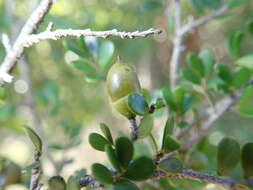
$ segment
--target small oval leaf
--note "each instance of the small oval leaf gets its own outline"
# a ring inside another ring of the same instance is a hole
[[[139,190],[138,186],[130,181],[125,179],[123,179],[115,183],[113,189],[116,190]]]
[[[95,72],[96,70],[93,66],[88,63],[85,62],[80,60],[75,60],[77,61],[72,61],[71,64],[72,65],[77,69],[82,70],[88,72]]]
[[[30,139],[35,147],[36,151],[38,152],[42,152],[42,142],[40,138],[32,128],[28,127],[24,127],[25,130]]]
[[[225,137],[220,141],[218,145],[217,160],[217,174],[219,175],[223,175],[229,172],[236,167],[236,166],[240,159],[240,146],[239,144],[234,138],[230,137]]]
[[[242,148],[241,163],[244,173],[245,178],[247,179],[253,176],[253,143],[249,143],[245,144]]]
[[[202,62],[200,58],[199,58],[197,54],[193,53],[189,53],[187,56],[187,63],[190,68],[196,75],[200,77],[204,77],[205,73],[204,67]]]
[[[109,144],[110,145],[111,143],[101,135],[97,133],[91,133],[89,136],[89,142],[91,146],[95,149],[100,151],[104,151],[105,145]]]
[[[70,176],[67,182],[67,186],[66,190],[80,190],[81,189],[80,185],[77,180],[76,180],[74,176]]]
[[[114,168],[119,172],[123,171],[121,169],[121,165],[119,161],[119,159],[115,151],[112,147],[111,145],[105,145],[105,151],[109,160]]]
[[[181,172],[183,170],[183,166],[182,162],[178,159],[173,157],[169,157],[171,158],[168,158],[160,162],[158,166],[160,170],[161,170],[167,173],[174,173]]]
[[[111,142],[112,145],[113,143],[113,139],[109,128],[106,124],[102,123],[100,123],[100,128],[102,132],[107,139],[107,140]]]
[[[138,135],[137,135],[139,139],[144,138],[150,135],[151,132],[153,127],[153,117],[151,115],[147,115],[143,117],[140,123],[138,130]]]
[[[154,172],[156,167],[152,159],[149,158],[144,156],[140,156],[142,157],[137,158],[130,163],[126,171],[125,176],[131,180],[137,181],[141,181],[147,179],[152,176]]]
[[[66,190],[66,184],[64,179],[60,176],[54,176],[50,178],[48,182],[49,189],[52,190]]]
[[[179,149],[181,146],[181,144],[175,139],[169,135],[167,135],[165,139],[165,141],[163,145],[163,148],[162,148],[165,153],[169,153]]]
[[[125,169],[128,165],[130,161],[133,157],[134,150],[133,143],[126,137],[118,137],[120,138],[116,139],[115,145],[116,151],[117,154],[120,162]]]
[[[112,174],[104,165],[97,163],[96,163],[92,165],[91,169],[93,177],[98,181],[103,184],[112,184],[113,182],[113,178]]]
[[[109,41],[106,41],[102,43],[99,49],[98,56],[98,61],[99,65],[103,68],[105,68],[108,64],[113,55],[114,51],[114,46],[113,42]]]
[[[128,104],[130,108],[135,114],[143,116],[144,115],[148,114],[149,112],[149,108],[148,104],[145,100],[141,95],[136,93],[133,93],[128,95]]]
[[[244,90],[237,105],[238,107],[237,109],[240,114],[247,117],[253,117],[253,98],[252,100],[253,94],[253,85],[251,85],[244,89]]]

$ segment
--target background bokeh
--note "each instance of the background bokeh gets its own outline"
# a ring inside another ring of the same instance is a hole
[[[42,137],[46,150],[43,159],[44,175],[49,176],[55,174],[56,170],[64,176],[68,176],[77,169],[88,168],[94,162],[100,161],[106,163],[103,153],[92,150],[88,143],[87,137],[90,132],[99,130],[99,123],[103,122],[108,124],[112,130],[114,136],[129,133],[129,123],[122,117],[116,114],[111,110],[103,81],[97,82],[86,82],[85,73],[73,67],[69,62],[78,59],[78,55],[66,48],[66,39],[55,41],[43,41],[27,49],[21,62],[13,71],[16,81],[6,86],[6,104],[0,107],[0,154],[21,165],[23,168],[31,163],[33,148],[23,131],[23,125],[32,126]],[[107,40],[113,41],[115,49],[111,62],[115,62],[118,55],[124,61],[135,65],[143,87],[153,91],[154,96],[158,95],[160,88],[169,86],[169,63],[172,49],[173,27],[172,19],[173,15],[172,1],[168,0],[70,0],[57,0],[37,32],[44,30],[51,20],[54,24],[54,29],[63,28],[102,30],[116,29],[127,31],[144,30],[150,28],[161,28],[164,32],[159,36],[137,39],[121,39],[117,38],[103,39],[97,39],[100,44]],[[185,53],[190,52],[196,52],[204,48],[211,48],[215,53],[216,61],[229,63],[233,68],[233,62],[228,56],[225,46],[226,37],[229,32],[245,29],[249,20],[253,17],[253,0],[247,0],[243,5],[229,11],[225,15],[214,20],[205,25],[199,27],[193,32],[186,36],[185,43],[185,50],[181,58],[183,67],[185,60]],[[215,147],[221,138],[226,135],[235,136],[242,143],[252,141],[252,119],[241,116],[232,110],[219,120],[205,139],[209,146],[205,149],[210,163],[206,171],[215,171]],[[10,35],[13,42],[24,22],[39,1],[35,0],[0,0],[0,33],[4,32]],[[183,0],[183,18],[185,23],[189,16],[199,17],[211,11],[206,9],[202,14],[194,10],[188,0]],[[154,135],[159,139],[166,120],[166,110],[162,110],[156,115]],[[136,144],[140,154],[149,154],[146,142]],[[243,44],[242,49],[246,51],[253,48],[251,35]],[[241,173],[239,166],[231,175],[240,179]],[[5,54],[2,44],[0,44],[0,63]],[[73,136],[69,135],[68,127],[73,129]],[[50,156],[57,163],[54,167]],[[65,167],[61,168],[63,162]]]

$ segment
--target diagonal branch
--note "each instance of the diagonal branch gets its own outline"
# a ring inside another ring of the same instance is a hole
[[[41,23],[45,16],[48,12],[53,2],[53,0],[42,0],[38,6],[30,16],[24,25],[14,44],[5,57],[3,62],[0,67],[0,84],[4,82],[11,82],[13,77],[10,75],[8,73],[16,63],[18,60],[22,55],[24,51],[23,39],[28,35],[35,31],[40,23]]]
[[[173,45],[174,45],[171,59],[170,64],[170,85],[172,89],[176,86],[178,74],[178,69],[180,61],[180,57],[182,52],[184,48],[183,41],[185,35],[197,27],[201,25],[206,23],[212,19],[224,13],[228,10],[228,5],[225,4],[225,5],[205,16],[195,20],[192,20],[187,24],[183,26],[180,26],[181,20],[181,8],[180,0],[175,0],[175,23],[176,27],[175,32],[175,36],[173,41]]]

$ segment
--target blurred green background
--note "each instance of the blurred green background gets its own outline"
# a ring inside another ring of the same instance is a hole
[[[57,41],[43,41],[27,49],[22,60],[13,71],[16,81],[5,86],[6,92],[5,104],[0,107],[0,154],[19,164],[24,168],[30,164],[32,159],[33,147],[24,134],[23,126],[28,125],[34,128],[42,137],[45,147],[43,159],[44,175],[49,176],[59,172],[64,176],[68,176],[77,169],[88,168],[94,162],[105,162],[104,154],[91,149],[87,141],[88,134],[92,131],[99,131],[99,123],[104,122],[110,126],[115,136],[129,133],[129,124],[124,118],[114,113],[110,107],[103,80],[97,82],[96,77],[87,79],[87,73],[79,70],[72,66],[71,61],[79,59],[78,55],[69,48],[72,44],[74,46],[85,39],[69,40],[62,39]],[[103,39],[91,39],[100,45],[109,41],[114,44],[114,52],[106,67],[102,69],[97,66],[91,55],[81,59],[88,59],[103,77],[108,69],[110,64],[116,61],[118,55],[124,61],[135,65],[141,81],[141,85],[153,92],[154,96],[159,93],[159,89],[169,85],[169,62],[172,50],[173,14],[172,1],[160,0],[57,0],[37,32],[43,31],[51,20],[54,24],[54,29],[63,28],[105,30],[116,29],[126,31],[144,30],[151,28],[161,28],[164,32],[159,36],[137,39],[121,39],[117,38]],[[225,15],[197,28],[194,32],[186,36],[185,42],[186,48],[181,59],[184,65],[185,52],[196,52],[204,48],[211,48],[215,53],[217,62],[228,62],[233,68],[233,61],[228,57],[225,46],[225,38],[231,31],[245,30],[248,22],[253,16],[253,0],[246,0],[244,4],[229,11]],[[206,171],[213,171],[215,167],[214,147],[225,134],[235,136],[242,143],[252,141],[252,119],[242,117],[232,110],[219,120],[206,138],[209,145],[205,152],[208,156],[210,163]],[[33,0],[0,0],[0,33],[6,33],[11,36],[12,43],[24,22],[39,1]],[[199,17],[213,10],[207,9],[200,13],[194,9],[189,0],[183,0],[182,9],[185,23],[189,16]],[[163,109],[157,116],[155,123],[155,136],[160,138],[165,123],[167,112]],[[241,46],[245,51],[253,48],[253,41],[252,36]],[[139,143],[138,148],[148,155],[146,144]],[[0,63],[5,54],[2,44],[0,44]],[[239,168],[232,175],[236,178],[240,178],[241,172]],[[52,160],[56,163],[53,167]],[[63,162],[65,167],[61,168]],[[22,189],[21,185],[18,189]]]

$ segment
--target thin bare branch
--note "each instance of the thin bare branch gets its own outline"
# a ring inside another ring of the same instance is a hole
[[[37,34],[33,34],[29,36],[27,36],[27,38],[23,40],[23,46],[28,47],[43,40],[58,40],[65,37],[74,37],[89,36],[93,36],[97,37],[106,38],[114,36],[115,37],[119,37],[125,39],[127,38],[132,39],[138,37],[146,37],[152,35],[158,34],[162,32],[161,30],[151,28],[145,31],[126,32],[122,31],[117,31],[116,29],[105,31],[93,31],[90,29],[79,30],[69,29],[59,29],[54,31],[50,31],[46,30],[47,31]]]
[[[191,179],[199,181],[206,182],[212,184],[216,184],[230,189],[236,187],[237,183],[236,181],[228,179],[226,179],[216,176],[209,174],[198,172],[191,170],[186,170],[186,169],[181,172],[177,173],[165,173],[160,171],[156,171],[154,178],[167,177],[171,178],[184,179]]]
[[[4,82],[11,82],[13,78],[12,76],[8,74],[12,68],[16,63],[18,60],[22,55],[24,51],[23,39],[24,39],[30,34],[36,30],[38,26],[43,20],[45,16],[48,12],[53,2],[53,0],[42,0],[38,6],[30,16],[24,25],[15,42],[11,49],[8,51],[6,56],[5,57],[3,62],[0,67],[0,85]]]
[[[226,4],[220,8],[216,10],[205,16],[195,20],[193,19],[190,20],[189,23],[183,26],[180,26],[181,20],[181,15],[180,2],[179,0],[175,0],[175,27],[176,25],[175,32],[175,36],[173,42],[174,48],[173,46],[173,51],[170,63],[170,85],[172,89],[176,86],[178,74],[178,69],[180,62],[180,58],[181,54],[184,49],[183,40],[185,35],[197,27],[201,25],[206,23],[212,19],[224,13],[228,10],[228,6]]]
[[[216,10],[205,16],[195,20],[194,19],[192,20],[187,24],[182,27],[181,28],[179,32],[179,35],[183,35],[182,36],[191,31],[197,27],[206,23],[218,16],[219,16],[225,13],[228,9],[228,5],[226,3],[225,5]]]
[[[92,176],[88,175],[85,176],[80,178],[78,181],[81,187],[85,187],[98,188],[103,188],[104,186],[105,185],[101,184],[95,180],[94,179]]]

